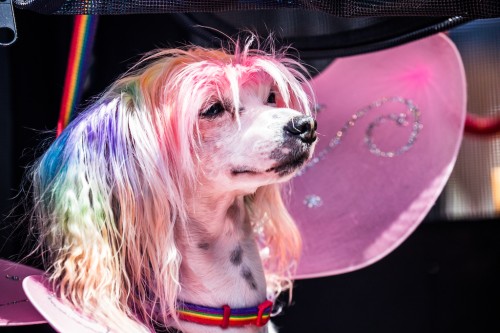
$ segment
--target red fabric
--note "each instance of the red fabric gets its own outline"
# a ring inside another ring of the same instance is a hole
[[[468,134],[483,135],[494,135],[500,133],[500,118],[496,117],[482,117],[474,115],[467,114],[464,131]]]

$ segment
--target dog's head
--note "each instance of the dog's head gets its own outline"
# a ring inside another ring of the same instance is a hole
[[[299,63],[278,53],[270,54],[257,50],[250,50],[247,46],[230,54],[223,50],[208,50],[200,48],[186,50],[165,50],[146,59],[150,64],[144,69],[119,81],[113,90],[122,94],[128,90],[132,99],[130,107],[135,110],[145,108],[144,112],[153,112],[156,133],[166,146],[166,152],[179,155],[173,160],[184,161],[183,171],[198,183],[202,179],[227,190],[236,189],[253,192],[260,186],[287,180],[310,157],[316,138],[316,124],[311,115],[309,95],[303,90],[308,86]],[[192,158],[192,163],[185,163]]]
[[[179,269],[182,257],[176,245],[176,229],[188,228],[189,214],[186,197],[202,188],[217,193],[232,191],[246,195],[247,209],[253,220],[263,221],[261,238],[272,253],[264,263],[274,289],[279,290],[287,279],[300,249],[298,232],[282,201],[278,184],[290,178],[310,157],[316,140],[316,124],[311,115],[309,96],[304,90],[307,83],[299,63],[280,53],[251,50],[248,43],[234,52],[196,48],[180,50],[163,50],[145,58],[141,66],[120,79],[95,103],[70,124],[34,167],[35,216],[49,255],[49,268],[52,280],[62,296],[96,317],[121,326],[127,318],[135,318],[147,326],[151,323],[151,308],[159,306],[164,318],[174,317],[179,286]]]

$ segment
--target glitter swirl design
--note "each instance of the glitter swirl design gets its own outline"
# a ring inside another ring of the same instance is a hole
[[[378,156],[392,158],[401,155],[409,150],[414,144],[419,133],[422,128],[422,125],[420,121],[420,113],[418,109],[411,100],[406,99],[399,97],[396,97],[379,101],[380,105],[390,102],[397,102],[405,104],[409,113],[401,113],[397,114],[393,113],[377,117],[374,121],[369,124],[365,134],[365,140],[370,152]],[[387,121],[393,121],[398,126],[403,126],[405,127],[409,125],[408,119],[410,114],[413,118],[412,130],[406,144],[396,150],[390,151],[383,151],[373,142],[373,130],[381,124]]]
[[[361,109],[354,114],[349,119],[330,141],[327,147],[317,153],[302,170],[297,173],[297,176],[301,176],[322,160],[334,149],[340,144],[349,130],[356,125],[357,121],[373,110],[378,109],[387,103],[400,103],[406,105],[406,112],[400,113],[392,113],[385,115],[381,115],[371,122],[366,129],[364,141],[369,151],[376,156],[387,158],[392,158],[403,154],[412,148],[423,126],[420,119],[420,110],[411,100],[403,97],[396,96],[392,97],[385,97]],[[373,133],[374,129],[387,121],[392,121],[398,126],[408,126],[411,122],[412,129],[407,142],[403,146],[398,149],[390,151],[384,151],[378,147],[373,138]]]

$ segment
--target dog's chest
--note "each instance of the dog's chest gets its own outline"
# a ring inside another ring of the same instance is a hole
[[[182,295],[191,301],[200,304],[210,305],[231,304],[235,306],[251,306],[261,303],[266,294],[266,282],[257,246],[252,237],[243,237],[239,235],[216,240],[212,242],[201,242],[197,244],[196,248],[192,248],[185,254],[181,268]]]

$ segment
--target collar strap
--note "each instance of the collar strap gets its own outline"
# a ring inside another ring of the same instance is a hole
[[[273,302],[267,300],[255,307],[243,308],[237,308],[233,309],[226,305],[221,308],[215,308],[197,305],[184,302],[179,303],[177,312],[178,312],[179,319],[186,321],[204,325],[219,326],[223,328],[232,327],[239,327],[247,325],[254,325],[260,327],[266,325],[270,318],[273,305]]]

